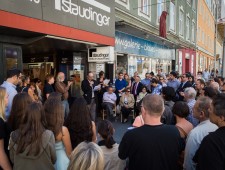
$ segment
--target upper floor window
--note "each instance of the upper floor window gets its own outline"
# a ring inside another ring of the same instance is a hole
[[[196,0],[192,0],[192,8],[195,12],[196,10]]]
[[[115,2],[123,6],[127,9],[129,10],[130,9],[129,0],[115,0]]]
[[[184,13],[182,9],[180,9],[179,12],[179,34],[183,36],[184,34]]]
[[[160,17],[162,13],[165,9],[166,4],[164,3],[166,3],[165,0],[157,0],[157,23],[159,23]]]
[[[139,6],[138,11],[138,15],[147,19],[150,21],[151,19],[151,10],[150,12],[151,6],[151,0],[138,0],[138,8]]]
[[[149,0],[141,0],[141,7],[140,8],[142,13],[147,14],[145,15],[149,15]]]
[[[190,40],[190,17],[187,16],[186,23],[186,39],[189,40]]]
[[[170,16],[169,14],[170,20],[170,29],[174,31],[175,31],[176,21],[176,11],[175,2],[172,2],[171,0],[170,5]]]
[[[192,21],[191,34],[191,38],[192,42],[195,42],[195,23],[196,22]]]

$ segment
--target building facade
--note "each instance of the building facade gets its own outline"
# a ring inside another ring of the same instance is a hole
[[[104,58],[104,60],[100,60],[101,68],[109,68],[108,64],[111,64],[111,55],[115,55],[109,47],[114,46],[115,42],[115,9],[115,2],[106,0],[97,0],[93,1],[85,0],[69,0],[71,1],[63,0],[20,0],[19,2],[15,0],[8,1],[0,0],[0,63],[3,67],[0,68],[0,83],[5,79],[7,70],[11,68],[19,68],[32,78],[39,78],[43,81],[46,74],[54,74],[59,71],[63,71],[69,80],[71,74],[73,74],[74,69],[78,72],[82,73],[81,78],[89,71],[97,72],[97,62],[93,60],[89,61],[88,48],[96,48],[91,52],[96,53],[92,56],[100,59]],[[108,47],[104,49],[98,49],[98,47]],[[90,71],[89,65],[94,66]],[[105,51],[105,54],[99,54]]]
[[[206,69],[212,70],[215,66],[215,46],[218,44],[215,44],[216,39],[215,38],[215,9],[216,5],[214,0],[198,0],[198,23],[197,42],[197,69],[198,71],[202,71]]]
[[[141,73],[143,77],[145,72],[150,71],[156,72],[159,69],[163,69],[163,71],[168,73],[169,71],[174,70],[181,72],[179,73],[188,72],[195,73],[195,58],[196,50],[195,52],[196,34],[196,25],[197,21],[196,8],[197,2],[194,0],[190,1],[176,0],[171,1],[161,0],[139,0],[135,1],[129,0],[116,0],[116,5],[115,9],[116,17],[116,40],[115,47],[117,62],[117,71],[127,71],[131,76],[134,70],[139,72],[142,68],[143,72]],[[160,16],[164,10],[168,13],[166,21],[167,38],[163,38],[159,36],[159,26]],[[129,44],[134,43],[133,47],[126,48],[126,42]],[[148,44],[146,53],[145,47],[142,49],[142,44]],[[126,38],[121,38],[121,34],[123,34]],[[126,62],[126,65],[121,64]],[[124,44],[120,45],[122,41]]]

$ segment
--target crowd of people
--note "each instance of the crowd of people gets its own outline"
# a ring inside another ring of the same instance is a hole
[[[31,80],[15,68],[7,71],[7,78],[0,87],[0,169],[10,170],[15,169],[21,170],[30,169],[83,170],[122,170],[127,169],[132,170],[143,169],[177,170],[181,169],[190,170],[198,169],[200,170],[225,169],[225,86],[224,78],[209,74],[206,70],[195,77],[189,73],[179,74],[173,71],[166,75],[160,69],[157,74],[152,73],[146,73],[145,78],[141,79],[136,71],[132,78],[127,74],[119,73],[114,86],[105,79],[104,71],[99,73],[99,78],[95,81],[93,72],[88,72],[86,79],[82,81],[81,88],[83,95],[75,98],[70,96],[71,85],[73,82],[69,81],[65,84],[65,75],[60,71],[55,78],[51,75],[47,75],[45,85],[38,79]],[[133,128],[127,131],[118,145],[112,136],[116,132],[111,122],[116,120],[119,115],[122,119],[122,123],[128,123],[131,112],[135,118],[132,122]],[[108,117],[104,120],[99,119],[106,111]]]

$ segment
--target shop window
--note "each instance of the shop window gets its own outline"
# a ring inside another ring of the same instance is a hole
[[[128,69],[128,57],[125,53],[124,55],[117,55],[117,63],[116,74],[116,78],[117,76],[120,72],[125,73],[127,73]]]
[[[170,20],[170,29],[174,31],[175,33],[176,19],[176,9],[175,2],[170,2],[170,16],[169,14]]]

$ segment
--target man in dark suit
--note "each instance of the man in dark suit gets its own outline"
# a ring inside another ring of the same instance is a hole
[[[176,100],[179,101],[183,101],[184,97],[184,93],[183,93],[185,88],[190,87],[192,87],[192,85],[188,80],[189,76],[191,75],[188,74],[183,74],[182,76],[181,83],[179,87],[176,92]]]
[[[92,72],[88,72],[87,79],[83,80],[81,86],[81,88],[84,94],[83,95],[83,96],[87,102],[87,104],[89,108],[91,113],[91,117],[93,121],[95,121],[96,115],[96,103],[95,98],[96,100],[95,96],[96,97],[95,91],[96,91],[100,90],[100,86],[98,86],[97,81],[94,80],[94,76]]]
[[[135,101],[134,110],[137,117],[138,115],[137,116],[138,113],[136,106],[136,103],[137,97],[142,90],[143,84],[140,82],[141,80],[139,76],[136,76],[135,81],[132,86],[132,87],[131,91],[134,96]]]

